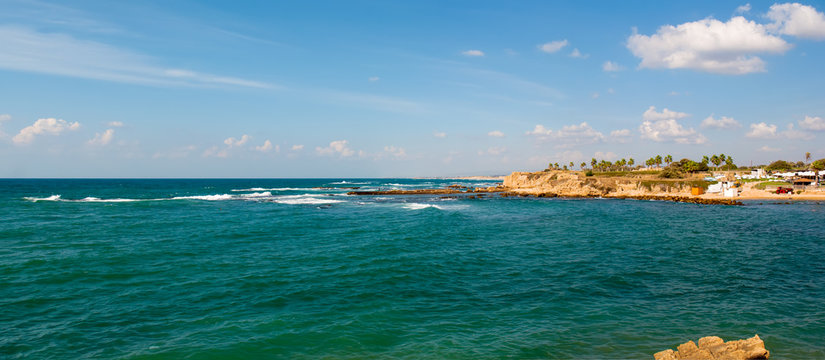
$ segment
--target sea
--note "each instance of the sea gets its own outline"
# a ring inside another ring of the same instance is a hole
[[[471,187],[495,186],[497,181],[420,179],[0,179],[0,359],[652,359],[654,353],[710,334],[729,340],[761,336],[774,359],[825,359],[825,202],[745,202],[744,206],[703,205],[643,200],[500,197],[494,194],[363,196],[346,194],[352,191],[435,188],[453,184]]]

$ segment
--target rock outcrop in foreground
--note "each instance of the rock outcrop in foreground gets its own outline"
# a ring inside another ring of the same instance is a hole
[[[721,338],[714,336],[704,337],[698,340],[698,345],[692,341],[682,344],[677,347],[677,351],[670,349],[659,352],[653,355],[655,360],[753,360],[768,359],[770,354],[765,347],[763,342],[757,334],[753,337],[748,339],[724,342]]]

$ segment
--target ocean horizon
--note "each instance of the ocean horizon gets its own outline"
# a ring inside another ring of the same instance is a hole
[[[817,201],[788,204],[749,202],[744,206],[717,206],[654,201],[607,199],[519,198],[419,195],[397,196],[346,196],[351,190],[432,188],[449,185],[492,186],[498,181],[419,179],[8,179],[0,180],[0,328],[0,358],[222,359],[226,358],[343,359],[374,358],[559,358],[604,359],[652,358],[652,353],[712,334],[730,340],[759,335],[776,359],[825,358],[822,300],[825,296],[824,252],[825,212]]]

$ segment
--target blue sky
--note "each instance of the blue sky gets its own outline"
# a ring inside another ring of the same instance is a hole
[[[825,3],[606,1],[602,2],[396,1],[304,1],[300,2],[156,1],[125,2],[0,0],[0,177],[388,177],[505,174],[515,170],[541,170],[550,162],[588,162],[593,157],[611,160],[632,157],[639,161],[658,154],[695,158],[720,152],[732,156],[737,164],[764,163],[777,159],[802,160],[806,151],[825,158],[825,22]]]

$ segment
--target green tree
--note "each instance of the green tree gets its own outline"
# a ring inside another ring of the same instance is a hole
[[[709,159],[707,155],[704,155],[701,162],[702,163],[707,165],[709,163]]]
[[[810,152],[806,152],[805,154],[805,158],[806,164],[808,161],[809,163],[811,158],[811,154]]]
[[[580,165],[580,169],[583,170],[584,170],[586,166],[586,162],[582,162]]]
[[[629,158],[628,162],[628,166],[633,167],[635,163],[635,160],[633,158]]]
[[[714,154],[714,155],[711,156],[710,161],[716,166],[717,170],[718,168],[721,163],[722,162],[720,157],[719,156]]]
[[[597,161],[595,158],[592,158],[591,161],[591,169],[595,169],[596,166],[598,162]]]
[[[661,155],[657,155],[655,158],[655,164],[659,167],[661,167],[662,162],[663,164],[663,159]]]
[[[818,185],[820,183],[820,179],[819,172],[825,170],[825,159],[820,159],[815,161],[811,164],[811,168],[816,172],[816,181]]]
[[[673,162],[673,157],[670,155],[666,155],[664,159],[664,160],[668,165]]]

